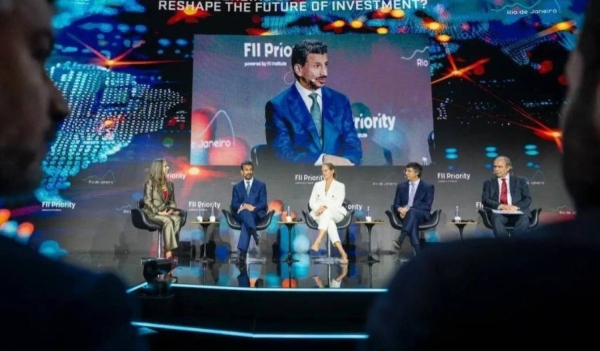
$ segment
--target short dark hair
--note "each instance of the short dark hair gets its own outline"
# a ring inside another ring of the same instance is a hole
[[[419,178],[421,178],[422,172],[422,167],[419,163],[415,162],[409,162],[406,166],[405,168],[412,168],[417,174]]]
[[[312,39],[306,39],[294,45],[291,58],[292,70],[294,69],[295,64],[299,64],[303,67],[306,62],[309,54],[327,54],[327,45],[321,41]]]
[[[252,169],[254,169],[254,165],[253,165],[252,161],[250,161],[246,160],[241,163],[240,169],[243,170],[245,166],[252,166]]]

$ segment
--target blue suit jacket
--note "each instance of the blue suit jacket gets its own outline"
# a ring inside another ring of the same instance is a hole
[[[265,183],[262,182],[255,178],[254,177],[250,190],[250,194],[247,195],[245,187],[245,181],[241,181],[234,185],[232,192],[232,197],[231,208],[232,214],[237,215],[237,212],[242,203],[250,204],[256,208],[254,212],[258,215],[260,219],[265,218],[267,211],[267,192]]]
[[[267,143],[278,159],[293,163],[314,164],[322,153],[339,156],[346,158],[356,165],[360,164],[362,159],[362,148],[355,127],[349,100],[346,96],[328,87],[322,87],[324,145],[321,146],[317,130],[309,111],[296,87],[292,85],[266,104],[266,119],[265,126]]]
[[[524,215],[531,216],[529,207],[532,201],[529,191],[526,179],[511,174],[509,178],[509,186],[512,205],[519,207]],[[494,177],[485,181],[483,186],[482,197],[482,204],[489,213],[491,209],[496,209],[500,206],[499,197],[500,191],[497,177]]]
[[[433,201],[434,199],[434,185],[427,183],[422,180],[420,180],[418,187],[417,187],[413,201],[413,206],[410,208],[421,210],[427,213],[426,220],[429,220]],[[399,207],[403,207],[407,206],[409,198],[409,188],[410,186],[408,181],[397,184],[393,207],[395,215]]]

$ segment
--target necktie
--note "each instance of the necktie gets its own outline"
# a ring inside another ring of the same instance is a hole
[[[247,196],[249,196],[250,190],[250,183],[248,180],[246,183],[246,188]]]
[[[506,179],[502,179],[501,191],[500,196],[500,203],[503,204],[508,204],[507,188]]]
[[[310,113],[314,122],[320,139],[321,145],[323,144],[322,127],[322,118],[319,104],[317,100],[318,94],[316,93],[312,93],[308,96],[312,99],[312,104],[310,109]]]
[[[409,196],[408,203],[408,207],[412,207],[413,205],[414,198],[415,192],[415,184],[411,182],[410,185]]]

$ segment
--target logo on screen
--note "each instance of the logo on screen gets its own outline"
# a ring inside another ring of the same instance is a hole
[[[294,175],[295,184],[313,184],[324,179],[322,175],[317,175],[301,174],[298,174]]]
[[[355,128],[357,129],[359,138],[365,138],[369,136],[365,132],[366,130],[375,129],[382,129],[390,131],[393,131],[395,126],[396,116],[389,116],[384,113],[379,113],[375,116],[366,116],[361,113],[359,116],[355,116],[354,119]]]
[[[197,210],[199,212],[205,211],[205,210],[213,208],[217,210],[221,208],[221,203],[219,202],[212,202],[192,201],[188,201],[188,208],[193,211],[193,210]]]
[[[460,181],[464,180],[469,181],[471,176],[470,173],[460,172],[439,172],[438,174],[437,172],[437,177],[438,183],[457,183]]]
[[[171,173],[167,174],[167,178],[170,180],[175,180],[179,179],[181,180],[185,180],[186,176],[186,174],[182,172],[174,172],[176,173]]]
[[[351,210],[360,211],[362,210],[363,206],[362,204],[351,204],[347,206],[347,209],[351,211]]]
[[[44,201],[41,203],[42,211],[51,212],[60,212],[64,209],[69,209],[73,210],[76,206],[76,202],[66,201]]]
[[[521,2],[504,3],[502,7],[492,9],[492,11],[497,12],[504,12],[508,15],[530,15],[535,14],[539,15],[548,14],[556,14],[561,12],[561,8],[556,1],[552,2],[553,1],[544,2],[543,6],[538,6],[541,1],[537,1],[532,5],[530,6],[520,3],[525,1],[519,1]]]

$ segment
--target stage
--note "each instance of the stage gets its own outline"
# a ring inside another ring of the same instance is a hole
[[[143,279],[142,254],[70,253],[68,261],[99,271],[109,270],[119,275],[128,285],[130,294],[139,302],[141,309],[134,322],[136,326],[149,328],[158,332],[163,342],[183,344],[200,340],[218,338],[222,343],[251,342],[255,347],[268,340],[282,342],[281,346],[289,347],[291,338],[298,347],[315,342],[349,346],[366,337],[363,331],[367,311],[375,298],[386,291],[385,287],[396,271],[413,256],[409,244],[399,253],[385,253],[372,255],[380,262],[366,262],[367,256],[351,256],[349,265],[331,264],[316,264],[308,254],[294,254],[293,258],[299,261],[289,264],[282,261],[288,257],[285,253],[281,258],[271,253],[252,254],[246,265],[240,265],[234,257],[229,256],[223,260],[217,259],[213,262],[201,262],[203,250],[193,257],[180,257],[178,266],[171,273],[171,287],[168,293],[157,296]]]

